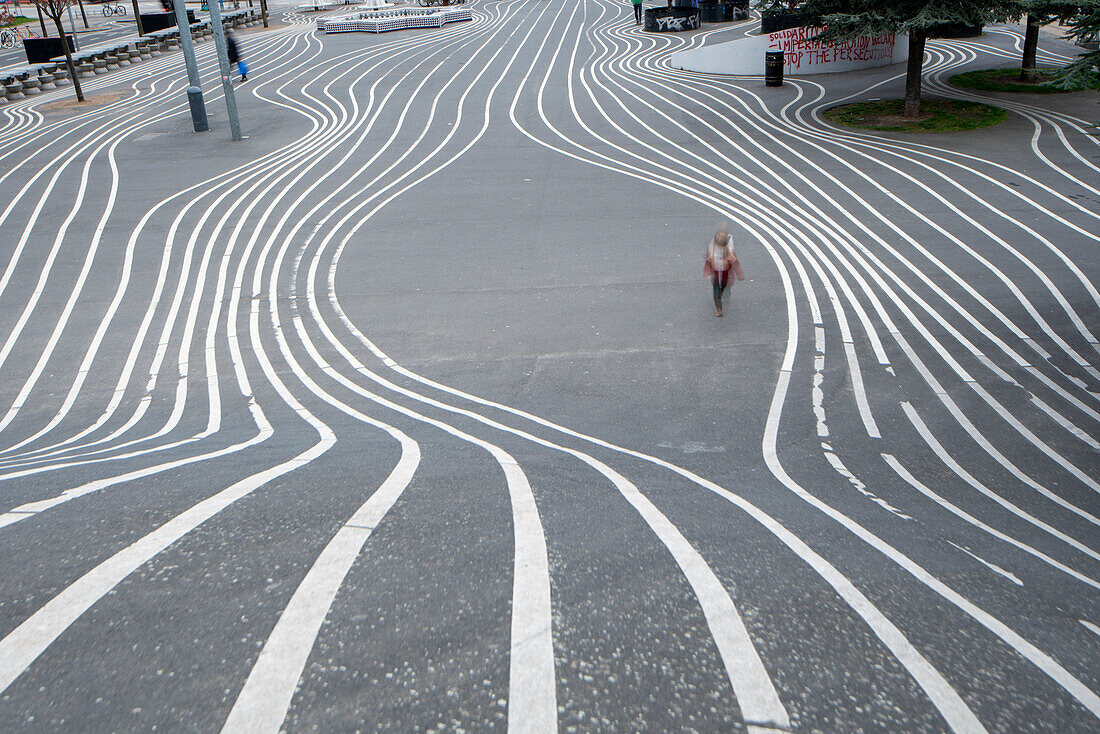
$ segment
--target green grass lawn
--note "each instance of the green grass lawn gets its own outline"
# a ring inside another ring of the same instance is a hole
[[[987,91],[1026,93],[1061,93],[1089,89],[1100,89],[1100,75],[1095,76],[1090,86],[1071,89],[1063,89],[1055,85],[1060,69],[1036,69],[1037,82],[1019,82],[1020,68],[992,69],[973,71],[954,75],[949,78],[950,83],[957,86]]]
[[[13,27],[34,22],[34,19],[23,16],[11,16],[10,22],[4,23],[1,27]]]
[[[825,119],[839,125],[874,130],[908,132],[949,132],[977,129],[1002,122],[1007,116],[1003,109],[982,104],[953,100],[930,99],[922,100],[920,118],[908,119],[903,117],[904,99],[888,99],[841,105],[824,111]]]

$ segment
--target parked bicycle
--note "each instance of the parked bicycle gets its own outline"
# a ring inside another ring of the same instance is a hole
[[[446,6],[466,3],[466,0],[418,0],[418,4],[425,7],[434,6]]]
[[[23,38],[39,38],[38,34],[31,32],[19,27],[14,28],[6,28],[0,29],[0,47],[5,48],[12,48],[21,46]]]
[[[106,17],[113,15],[123,16],[127,14],[126,8],[122,4],[116,3],[117,4],[104,3],[101,8],[102,14]]]

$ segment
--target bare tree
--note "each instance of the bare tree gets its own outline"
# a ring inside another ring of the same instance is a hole
[[[50,18],[55,24],[60,37],[69,76],[73,83],[77,100],[83,102],[84,98],[79,79],[72,58],[72,51],[69,46],[68,39],[62,23],[62,16],[73,3],[73,0],[32,0],[42,14]]]

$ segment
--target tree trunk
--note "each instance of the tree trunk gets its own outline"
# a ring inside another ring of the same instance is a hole
[[[144,36],[144,31],[142,21],[140,15],[141,15],[139,6],[137,0],[133,0],[132,3],[135,17],[137,32],[138,36]]]
[[[66,60],[67,69],[73,84],[75,93],[78,101],[83,102],[84,98],[78,75],[73,62],[68,40],[61,21],[60,16],[53,19],[58,29],[62,46]]]
[[[922,76],[924,55],[927,33],[926,29],[912,29],[909,34],[909,45],[906,78],[906,84],[904,106],[904,117],[913,118],[920,116]]]
[[[1036,80],[1036,58],[1040,26],[1039,19],[1032,14],[1028,14],[1022,55],[1021,73],[1019,78],[1020,82],[1032,82]]]

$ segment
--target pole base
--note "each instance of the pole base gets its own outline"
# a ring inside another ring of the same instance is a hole
[[[209,124],[201,89],[198,87],[189,87],[187,91],[188,100],[195,132],[200,132],[209,131]]]

